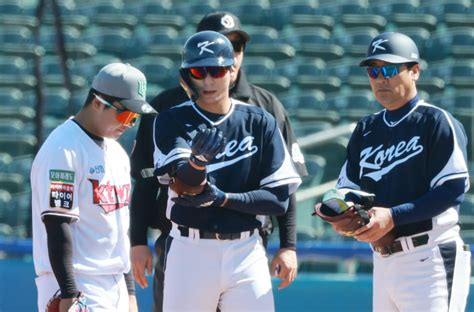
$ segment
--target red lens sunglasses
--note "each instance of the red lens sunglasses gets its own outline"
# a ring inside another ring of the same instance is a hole
[[[210,74],[212,78],[222,78],[229,71],[229,67],[207,66],[209,67],[197,67],[189,68],[188,70],[191,76],[196,79],[198,80],[202,80],[206,78],[207,74]]]

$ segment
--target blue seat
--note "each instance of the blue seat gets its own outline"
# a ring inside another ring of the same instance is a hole
[[[373,13],[388,17],[394,14],[399,13],[403,13],[414,14],[418,12],[419,4],[419,0],[392,0],[388,1],[381,1],[374,3],[370,5],[370,11]]]
[[[141,70],[145,75],[149,83],[157,84],[164,88],[169,88],[177,84],[177,78],[178,68],[172,60],[166,57],[154,56],[144,56],[139,58],[129,60],[129,62]]]
[[[34,43],[34,40],[32,31],[26,27],[18,26],[2,26],[0,29],[0,42],[3,44],[11,44],[9,43],[18,44],[30,44]]]
[[[281,40],[293,46],[298,50],[302,49],[304,45],[315,44],[326,45],[331,43],[331,32],[324,28],[314,27],[298,27],[300,28],[287,27],[281,31]]]
[[[92,45],[98,50],[104,53],[109,53],[120,57],[124,55],[128,49],[134,48],[130,46],[130,44],[132,33],[129,29],[125,28],[106,28],[92,27],[87,29],[83,36],[83,41]]]
[[[8,87],[4,88],[0,88],[0,107],[3,106],[18,106],[22,104],[23,98],[23,93],[20,89],[12,87]]]
[[[266,75],[271,76],[275,71],[275,62],[271,59],[267,57],[246,57],[242,65],[242,68],[246,74],[251,75]]]
[[[365,56],[367,52],[367,48],[374,37],[376,37],[379,33],[378,29],[371,27],[355,27],[353,28],[348,28],[341,32],[334,35],[333,39],[335,43],[339,44],[344,50],[344,56],[355,57],[361,58]]]

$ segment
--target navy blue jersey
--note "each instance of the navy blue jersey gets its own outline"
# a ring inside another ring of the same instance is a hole
[[[161,182],[166,184],[167,176],[172,170],[177,161],[190,158],[191,152],[190,145],[197,129],[204,127],[215,127],[222,131],[227,140],[226,146],[223,152],[218,154],[207,166],[207,178],[209,182],[215,185],[224,192],[235,193],[242,193],[265,188],[270,188],[282,185],[289,185],[291,194],[295,191],[301,181],[295,170],[279,129],[275,120],[269,113],[255,106],[231,99],[232,103],[229,113],[223,115],[210,117],[211,114],[201,111],[196,104],[190,101],[185,102],[162,113],[155,119],[154,139],[155,143],[154,162]],[[227,233],[251,230],[260,227],[261,223],[256,215],[247,214],[220,207],[208,207],[204,208],[184,207],[176,204],[169,200],[166,214],[169,219],[178,224],[190,227],[223,233]],[[173,191],[169,189],[169,198],[177,197]]]
[[[466,191],[468,187],[468,172],[466,163],[466,151],[467,139],[462,125],[447,112],[439,108],[416,99],[398,110],[395,120],[390,120],[390,112],[385,110],[367,117],[361,120],[354,131],[347,148],[347,159],[342,169],[336,187],[346,187],[362,190],[376,194],[376,206],[385,207],[392,207],[415,200],[448,180],[460,178],[466,178]],[[453,225],[458,221],[457,207],[449,207],[443,214],[445,218],[432,224],[430,219],[430,226]]]

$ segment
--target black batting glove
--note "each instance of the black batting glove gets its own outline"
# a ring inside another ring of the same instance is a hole
[[[202,207],[217,206],[221,207],[225,205],[227,198],[226,194],[214,185],[209,183],[208,183],[202,193],[195,195],[182,195],[178,197],[172,198],[171,200],[176,203],[183,206],[198,207]]]
[[[216,128],[208,128],[206,129],[200,129],[194,137],[191,144],[191,149],[192,151],[190,159],[194,164],[200,167],[204,167],[219,153],[224,149],[226,142],[222,132]]]

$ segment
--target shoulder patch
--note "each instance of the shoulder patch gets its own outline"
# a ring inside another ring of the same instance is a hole
[[[50,208],[57,208],[72,209],[73,204],[73,200],[74,186],[73,184],[58,182],[50,182]]]
[[[73,171],[61,170],[55,170],[53,169],[49,171],[49,177],[50,181],[61,182],[69,183],[73,183],[74,181],[75,174]]]

